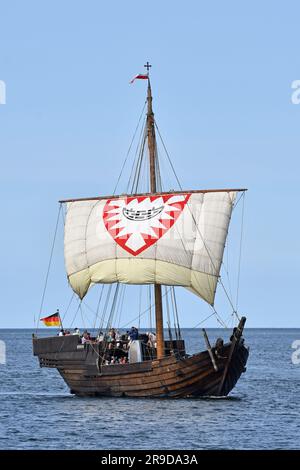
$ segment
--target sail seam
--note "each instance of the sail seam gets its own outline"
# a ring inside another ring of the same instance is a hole
[[[116,261],[116,262],[124,260],[128,260],[139,261],[139,260],[154,261],[154,262],[158,261],[162,263],[169,264],[173,266],[178,266],[178,264],[170,261],[166,261],[159,258],[158,259],[150,258],[140,258],[135,257],[137,258],[107,258],[90,265],[88,265],[85,267],[68,275],[68,277],[78,274],[86,270],[90,270],[94,265],[107,262],[108,261]],[[198,273],[214,277],[219,278],[219,275],[211,273],[196,269],[192,269],[186,266],[182,265],[183,268],[193,271],[195,271]],[[118,280],[114,282],[119,282],[119,280]],[[116,276],[117,278],[117,273]]]

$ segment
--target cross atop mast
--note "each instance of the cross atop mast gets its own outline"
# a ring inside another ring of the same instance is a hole
[[[144,66],[147,70],[147,73],[149,73],[150,69],[152,66],[148,61],[147,62]]]

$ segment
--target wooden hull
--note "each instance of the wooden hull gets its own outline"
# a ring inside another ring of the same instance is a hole
[[[175,398],[209,396],[226,396],[233,388],[243,372],[244,372],[249,352],[243,343],[239,343],[230,357],[231,342],[224,346],[222,357],[216,360],[218,371],[214,369],[208,350],[186,357],[179,357],[171,356],[158,360],[152,360],[131,364],[100,365],[98,344],[76,344],[77,338],[71,337],[55,338],[33,339],[34,354],[38,356],[41,367],[53,367],[57,369],[69,387],[71,392],[79,396],[141,397],[146,398]],[[226,364],[230,358],[230,364]]]

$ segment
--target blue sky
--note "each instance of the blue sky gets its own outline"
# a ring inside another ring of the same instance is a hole
[[[299,60],[299,19],[300,7],[298,2],[178,1],[127,2],[117,1],[1,1],[0,5],[0,80],[5,81],[7,89],[6,105],[0,105],[1,268],[0,275],[1,297],[0,327],[31,327],[39,308],[57,213],[59,198],[111,194],[127,150],[145,98],[144,81],[128,86],[131,77],[142,70],[146,59],[152,63],[152,80],[156,118],[184,188],[245,187],[249,189],[246,199],[240,295],[240,309],[248,318],[248,327],[299,327],[298,293],[299,289],[299,133],[300,105],[291,104],[292,80],[300,79]],[[71,294],[65,278],[62,248],[62,230],[59,231],[44,309],[46,315],[59,307],[64,310]],[[178,294],[182,326],[194,326],[211,311],[202,301],[181,290]],[[217,309],[227,317],[229,308],[221,298]],[[233,255],[238,250],[235,243],[231,248]],[[211,319],[207,326],[216,326],[215,320]]]

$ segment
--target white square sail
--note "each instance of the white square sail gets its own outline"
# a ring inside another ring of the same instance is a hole
[[[71,287],[82,299],[92,283],[158,284],[186,287],[209,303],[213,304],[227,234],[236,191],[223,191],[168,193],[126,196],[75,201],[67,203],[64,246],[66,270]]]

